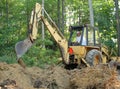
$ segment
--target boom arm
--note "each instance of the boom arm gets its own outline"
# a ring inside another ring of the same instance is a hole
[[[53,22],[53,26],[51,26],[49,22],[45,19],[43,19],[45,18],[41,16],[41,19],[51,34],[52,36],[55,40],[59,46],[60,48],[63,60],[65,63],[68,63],[67,56],[68,58],[68,43],[66,39],[65,39],[63,35],[62,36],[59,30]]]
[[[40,18],[39,18],[41,15],[42,8],[40,4],[36,3],[35,8],[32,10],[31,15],[29,26],[29,36],[32,41],[35,41],[33,40],[37,39],[38,25],[38,21],[39,23]]]
[[[31,13],[31,17],[29,25],[29,33],[28,38],[23,41],[17,43],[15,47],[16,52],[17,56],[17,60],[19,60],[23,54],[25,54],[26,51],[30,48],[33,43],[36,38],[37,40],[38,26],[38,22],[41,20],[47,28],[50,33],[55,40],[59,46],[61,51],[63,62],[66,64],[70,63],[69,62],[68,57],[69,59],[68,48],[68,43],[66,39],[55,24],[49,16],[45,10],[44,10],[46,14],[49,18],[50,20],[50,24],[41,14],[42,9],[43,9],[39,3],[36,3],[35,7]]]
[[[65,59],[67,59],[68,51],[68,43],[66,39],[60,31],[56,25],[52,20],[45,10],[44,10],[45,9],[41,7],[41,5],[37,3],[36,4],[36,8],[35,6],[36,10],[35,11],[37,12],[34,12],[38,14],[36,14],[37,16],[36,15],[37,19],[42,21],[47,28],[50,33],[57,43],[59,45],[61,52],[63,60],[65,63],[68,63],[68,60]],[[50,24],[47,19],[44,18],[41,14],[42,9],[43,9],[49,19],[50,20]],[[34,28],[33,30],[35,31],[32,31],[32,35],[33,37],[31,38],[36,37],[37,33],[37,32]]]

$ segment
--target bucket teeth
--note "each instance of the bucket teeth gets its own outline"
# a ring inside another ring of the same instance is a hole
[[[21,67],[22,66],[24,69],[26,66],[22,59],[19,59],[18,61],[18,65],[19,63]]]

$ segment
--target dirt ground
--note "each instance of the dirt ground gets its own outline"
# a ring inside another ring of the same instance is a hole
[[[36,67],[28,67],[25,69],[23,69],[20,65],[16,64],[14,64],[0,63],[0,89],[120,89],[120,82],[119,80],[120,78],[117,71],[115,69],[111,68],[108,66],[104,65],[100,65],[93,67],[88,67],[81,69],[67,70],[63,68],[60,66],[51,66],[45,69],[43,69]]]

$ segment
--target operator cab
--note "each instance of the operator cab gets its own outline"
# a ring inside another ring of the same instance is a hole
[[[97,28],[94,28],[90,26],[86,25],[82,26],[70,26],[69,29],[70,34],[68,42],[69,47],[70,46],[81,46],[79,45],[83,46],[81,45],[86,46],[98,46],[99,44],[99,35],[97,34],[98,32]],[[80,32],[81,36],[81,39],[79,43],[76,43],[76,33],[79,32]],[[82,43],[85,39],[86,43],[87,44],[82,44]]]

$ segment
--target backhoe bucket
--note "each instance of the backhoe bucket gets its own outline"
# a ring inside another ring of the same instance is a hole
[[[32,45],[33,44],[30,39],[31,38],[28,38],[24,40],[16,43],[15,48],[16,53],[17,57],[17,62],[19,60],[21,56],[23,56]]]

